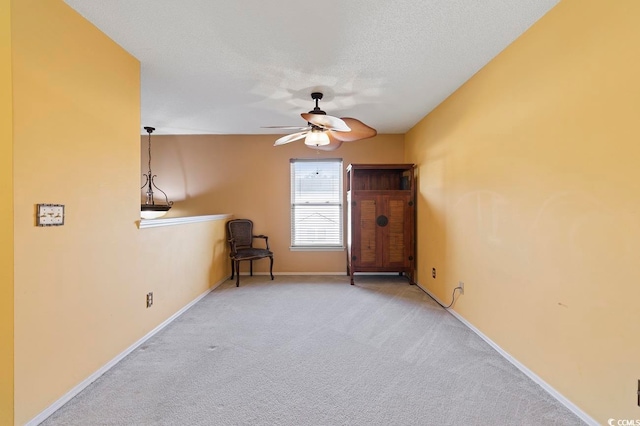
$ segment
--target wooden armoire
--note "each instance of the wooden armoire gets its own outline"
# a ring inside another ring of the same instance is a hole
[[[413,164],[351,164],[346,168],[348,225],[347,244],[347,270],[353,286],[355,272],[397,272],[406,276],[411,284],[414,284],[413,277],[415,266],[415,184]]]

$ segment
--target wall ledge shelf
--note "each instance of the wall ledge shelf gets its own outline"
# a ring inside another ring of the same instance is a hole
[[[232,214],[217,214],[215,215],[211,215],[193,216],[158,219],[142,219],[137,222],[139,230],[140,229],[169,226],[211,221],[223,220],[231,218]]]

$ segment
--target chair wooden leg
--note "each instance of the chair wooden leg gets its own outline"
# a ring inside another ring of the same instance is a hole
[[[273,273],[273,256],[270,256],[270,272],[271,280],[275,279],[274,278]]]
[[[233,279],[234,278],[235,268],[234,260],[232,258],[231,260],[231,275],[230,279]]]
[[[235,262],[236,272],[236,287],[239,287],[240,276],[239,271],[239,266],[240,262],[238,261]]]
[[[250,260],[250,276],[253,276],[253,260]]]

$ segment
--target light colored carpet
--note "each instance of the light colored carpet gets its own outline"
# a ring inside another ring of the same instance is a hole
[[[576,425],[584,423],[416,287],[408,285],[405,278],[396,276],[356,276],[356,286],[350,286],[347,276],[276,276],[274,282],[263,276],[242,277],[239,289],[230,281],[216,289],[158,334],[144,344],[45,421],[44,425],[519,425]]]

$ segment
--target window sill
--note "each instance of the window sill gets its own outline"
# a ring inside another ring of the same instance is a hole
[[[227,219],[231,217],[231,214],[220,214],[216,215],[193,216],[159,219],[141,219],[138,223],[139,229],[177,225],[201,222],[221,220]]]
[[[316,251],[314,252],[321,251],[345,251],[345,246],[339,247],[334,246],[330,247],[317,246],[303,247],[295,247],[291,246],[289,247],[290,251]]]

